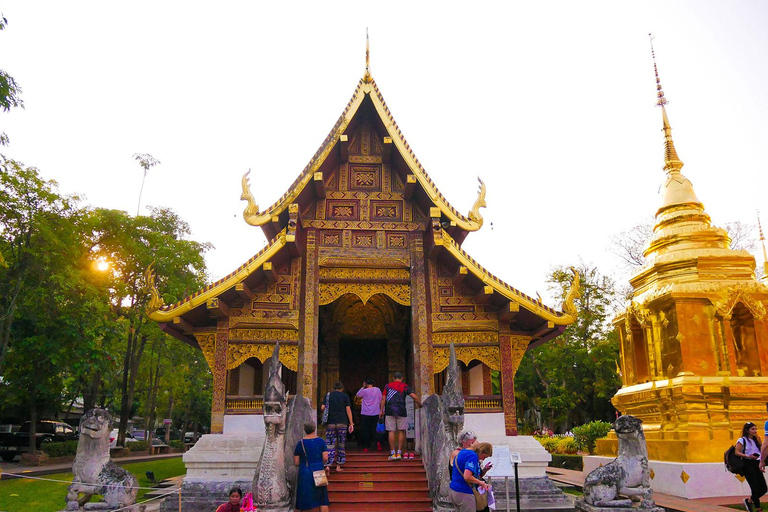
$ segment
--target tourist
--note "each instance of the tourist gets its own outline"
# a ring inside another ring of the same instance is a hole
[[[241,500],[243,495],[242,491],[239,487],[235,487],[229,490],[229,501],[219,506],[216,510],[216,512],[239,512],[241,505]]]
[[[386,415],[385,422],[385,426],[388,433],[391,453],[388,460],[401,460],[403,457],[402,453],[405,447],[406,437],[406,433],[408,422],[405,397],[410,395],[419,409],[422,405],[421,402],[410,386],[403,382],[403,376],[401,372],[394,372],[394,381],[386,385],[384,389],[384,394],[381,400],[381,410],[380,415]]]
[[[765,462],[768,457],[768,442],[764,442],[762,446],[760,457],[759,468],[761,472],[765,472]],[[768,439],[768,420],[765,421],[764,428],[764,439]],[[766,410],[768,413],[768,401],[766,404]]]
[[[364,450],[362,451],[367,452],[375,435],[377,425],[381,409],[380,402],[381,404],[382,393],[380,389],[374,385],[375,381],[369,378],[364,381],[363,386],[355,395],[362,398],[361,413],[361,423],[359,431],[359,445]]]
[[[742,429],[742,436],[737,442],[735,446],[735,451],[738,456],[745,459],[744,463],[743,474],[749,485],[751,492],[751,504],[749,499],[744,499],[744,505],[748,511],[757,510],[761,510],[760,499],[768,490],[765,479],[760,469],[760,460],[762,444],[760,439],[757,435],[757,426],[751,422],[747,422]]]
[[[476,504],[473,492],[473,486],[488,493],[489,485],[481,479],[481,462],[492,454],[492,446],[488,443],[477,443],[471,448],[465,448],[459,451],[455,459],[451,475],[451,482],[449,488],[449,496],[451,501],[456,507],[456,512],[476,512]]]
[[[346,461],[346,456],[345,447],[347,434],[354,432],[354,423],[352,417],[350,396],[343,392],[344,388],[342,382],[338,381],[334,385],[334,391],[330,392],[328,398],[328,422],[326,428],[326,439],[328,454],[327,466],[333,466],[335,462],[337,471],[342,471],[342,467]],[[322,404],[321,410],[325,408],[325,404]]]
[[[460,433],[457,440],[460,446],[451,453],[449,461],[449,480],[450,480],[456,456],[463,449],[469,449],[477,443],[477,438],[474,432],[468,430]],[[490,461],[482,469],[480,475],[481,478],[494,466]]]
[[[328,512],[329,507],[328,486],[315,486],[313,472],[323,469],[325,464],[329,457],[325,442],[316,435],[316,426],[314,422],[309,421],[304,424],[305,435],[297,445],[294,451],[294,464],[298,466],[297,491],[295,510],[300,511],[312,510],[319,507],[321,512]]]

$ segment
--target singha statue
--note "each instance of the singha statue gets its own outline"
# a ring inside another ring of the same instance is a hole
[[[256,497],[256,503],[259,510],[279,512],[288,512],[290,508],[290,497],[286,477],[285,441],[287,400],[285,388],[280,375],[282,365],[279,360],[279,344],[276,344],[269,364],[269,377],[266,383],[264,395],[263,414],[265,425],[266,439],[253,486]]]
[[[422,427],[421,432],[423,456],[426,467],[430,468],[428,475],[429,486],[434,510],[439,512],[454,511],[455,507],[450,500],[449,493],[450,475],[449,461],[451,452],[458,447],[458,434],[463,429],[464,421],[464,403],[459,370],[453,343],[451,343],[447,379],[441,395],[432,394],[424,401],[422,411]]]
[[[607,512],[615,510],[639,509],[648,512],[664,512],[663,508],[655,505],[650,482],[647,448],[641,420],[629,415],[623,415],[616,420],[614,427],[618,440],[618,455],[615,460],[592,471],[586,478],[583,488],[584,496],[575,502],[577,510],[588,512]]]
[[[88,411],[81,418],[79,429],[80,435],[75,459],[73,465],[73,482],[69,487],[66,499],[66,511],[91,510],[126,510],[132,512],[144,511],[145,506],[135,504],[138,491],[138,480],[133,474],[113,463],[110,458],[110,434],[112,426],[112,417],[106,410],[97,408]],[[94,494],[103,496],[103,502],[88,503]]]

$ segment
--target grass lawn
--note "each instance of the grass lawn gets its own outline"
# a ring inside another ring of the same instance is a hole
[[[70,472],[43,476],[42,478],[64,481],[64,483],[25,479],[0,480],[0,510],[4,512],[54,512],[65,509],[65,499],[68,487],[74,475]],[[153,471],[157,481],[170,477],[182,475],[186,473],[182,458],[178,457],[153,461],[128,464],[121,466],[137,476],[140,487],[151,487],[151,483],[146,478],[145,471]],[[139,502],[144,494],[151,491],[140,488],[138,496]]]

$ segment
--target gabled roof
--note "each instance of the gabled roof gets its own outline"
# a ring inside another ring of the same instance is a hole
[[[149,318],[157,322],[168,322],[206,303],[209,299],[217,297],[227,290],[232,288],[256,271],[266,262],[271,260],[276,255],[289,243],[293,242],[292,235],[287,235],[284,229],[260,251],[255,255],[231,273],[176,303],[162,306],[158,309],[148,313]]]
[[[558,311],[512,287],[491,273],[476,261],[453,240],[444,230],[440,232],[434,232],[434,241],[435,247],[442,248],[460,265],[464,267],[484,285],[490,287],[505,300],[519,305],[531,313],[544,320],[552,323],[556,326],[567,326],[576,321],[576,311],[572,302],[578,292],[579,284],[578,274],[574,280],[574,284],[562,307],[569,312]]]
[[[314,175],[331,153],[357,113],[366,98],[370,99],[387,133],[409,169],[415,177],[418,183],[432,202],[441,212],[450,223],[465,231],[478,231],[484,222],[478,208],[485,207],[485,185],[481,183],[479,197],[466,217],[458,212],[439,191],[434,183],[416,157],[391,114],[374,80],[367,75],[360,80],[351,99],[327,137],[310,161],[285,194],[274,204],[262,211],[258,211],[258,207],[250,192],[247,175],[243,177],[243,194],[240,198],[249,202],[243,214],[246,223],[256,226],[264,226],[287,209],[289,204],[293,203],[312,180]]]

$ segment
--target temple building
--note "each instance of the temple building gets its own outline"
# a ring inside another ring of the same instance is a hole
[[[755,258],[748,251],[731,249],[728,233],[712,224],[690,181],[681,172],[683,165],[674,146],[664,95],[656,73],[658,104],[661,109],[665,142],[664,163],[665,179],[660,189],[661,203],[657,211],[653,235],[644,252],[646,263],[630,280],[633,291],[631,302],[625,311],[613,321],[620,337],[622,387],[613,398],[614,405],[622,414],[630,414],[643,420],[649,455],[656,476],[653,483],[655,490],[690,498],[744,494],[747,485],[734,476],[723,472],[723,452],[740,437],[745,421],[764,421],[768,394],[768,320],[765,315],[768,304],[768,287],[755,278]],[[614,458],[617,447],[616,436],[598,442],[598,454]]]
[[[480,180],[477,200],[467,215],[460,214],[439,191],[409,147],[367,68],[349,103],[309,163],[281,198],[263,210],[252,196],[248,174],[242,177],[242,199],[248,202],[243,215],[248,224],[261,227],[269,242],[261,251],[224,278],[172,305],[155,299],[149,313],[164,331],[203,351],[213,374],[212,433],[226,433],[260,423],[265,362],[279,341],[284,383],[291,394],[301,393],[315,406],[338,379],[354,392],[368,376],[382,386],[399,370],[420,396],[440,391],[449,357],[449,343],[453,342],[462,367],[467,413],[490,414],[502,419],[499,436],[517,435],[513,378],[524,352],[557,336],[576,318],[572,299],[578,288],[578,278],[561,312],[523,293],[495,277],[462,249],[464,238],[484,225],[480,210],[485,205],[486,185]],[[493,372],[499,372],[499,385],[494,385]]]

